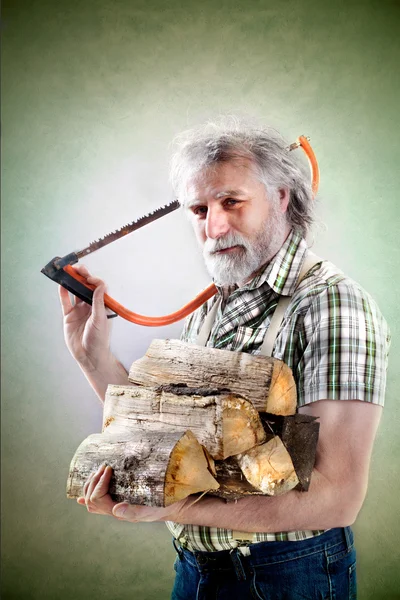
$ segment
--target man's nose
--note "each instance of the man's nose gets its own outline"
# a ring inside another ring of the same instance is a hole
[[[230,228],[228,216],[225,211],[218,207],[209,207],[208,209],[205,226],[205,231],[207,238],[216,239],[225,235],[228,233]]]

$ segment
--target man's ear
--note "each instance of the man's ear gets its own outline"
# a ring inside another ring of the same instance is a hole
[[[287,210],[290,198],[290,192],[289,188],[284,187],[286,188],[278,188],[279,200],[282,213],[285,213]]]

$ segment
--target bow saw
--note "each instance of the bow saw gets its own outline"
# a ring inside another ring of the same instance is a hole
[[[41,271],[42,273],[65,288],[70,292],[88,304],[92,304],[93,291],[95,286],[87,283],[86,278],[77,273],[72,266],[81,259],[124,236],[174,211],[181,205],[175,200],[169,204],[154,211],[90,244],[81,250],[69,253],[63,257],[54,257]],[[110,317],[118,315],[129,321],[139,325],[148,326],[165,326],[181,320],[193,312],[217,292],[216,286],[212,283],[192,300],[177,311],[168,315],[160,317],[150,317],[134,313],[119,303],[108,294],[104,294],[104,305],[116,313]],[[315,197],[319,184],[319,167],[315,156],[307,137],[301,135],[296,141],[288,147],[289,152],[301,146],[309,161],[312,178],[312,192]]]

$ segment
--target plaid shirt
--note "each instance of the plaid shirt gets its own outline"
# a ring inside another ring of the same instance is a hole
[[[325,399],[340,400],[358,399],[383,406],[386,380],[387,358],[390,342],[390,334],[386,323],[373,299],[356,283],[347,277],[332,264],[324,260],[313,268],[296,289],[296,284],[307,249],[306,241],[293,230],[276,256],[255,278],[240,288],[236,286],[218,289],[223,298],[206,346],[229,350],[258,354],[266,332],[280,296],[292,296],[276,339],[272,356],[282,360],[292,369],[297,388],[298,406]],[[167,526],[183,546],[191,550],[214,551],[230,549],[239,546],[229,530],[168,522]],[[183,341],[195,343],[205,317],[216,300],[216,295],[188,318],[181,337]],[[326,530],[298,531],[254,534],[254,541],[296,541],[319,535]]]

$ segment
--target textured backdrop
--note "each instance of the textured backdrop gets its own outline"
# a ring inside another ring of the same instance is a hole
[[[3,4],[2,86],[3,90],[2,237],[3,388],[2,397],[3,599],[168,599],[172,582],[174,553],[167,530],[162,524],[133,525],[90,514],[64,496],[69,461],[82,440],[101,427],[101,406],[64,346],[57,288],[39,272],[51,258],[82,247],[103,234],[172,199],[167,172],[169,141],[179,131],[225,111],[252,115],[279,129],[291,142],[300,134],[310,135],[320,163],[322,177],[317,210],[320,223],[315,232],[314,248],[359,281],[377,300],[392,329],[393,338],[386,405],[374,449],[368,496],[354,528],[358,546],[360,600],[400,598],[398,497],[400,452],[398,431],[399,345],[399,121],[400,3],[384,1],[345,2],[248,0],[244,2],[125,0],[6,0]],[[178,212],[90,257],[86,264],[108,282],[111,295],[138,313],[161,314],[173,311],[206,285],[208,277],[186,221]],[[153,337],[178,337],[181,324],[162,329],[143,329],[116,318],[113,331],[113,350],[127,367],[144,352]]]

